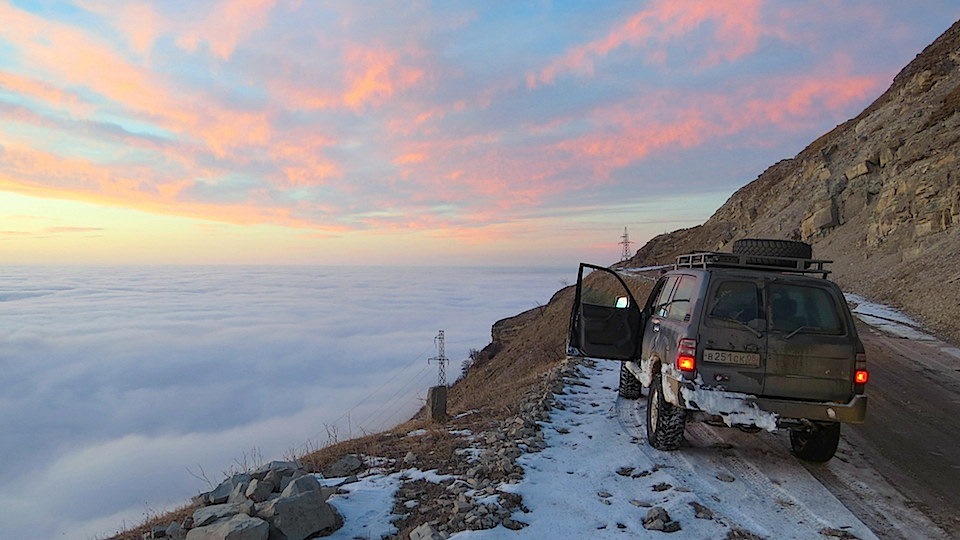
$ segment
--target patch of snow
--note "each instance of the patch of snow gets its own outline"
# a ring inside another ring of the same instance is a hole
[[[436,469],[432,469],[427,471],[422,471],[418,469],[406,469],[400,473],[400,478],[405,481],[425,480],[434,483],[438,483],[456,478],[454,475],[444,475],[438,474]]]
[[[464,429],[460,430],[453,430],[449,431],[450,434],[454,436],[463,437],[471,437],[473,434],[471,430],[467,429]]]
[[[381,538],[386,535],[396,535],[399,531],[391,521],[399,517],[392,513],[394,495],[401,485],[400,472],[389,475],[375,474],[364,477],[357,482],[341,486],[339,490],[347,492],[343,494],[334,494],[328,499],[328,503],[335,507],[344,519],[344,525],[327,538],[334,539]]]
[[[699,410],[721,417],[726,425],[731,427],[739,425],[750,426],[755,426],[771,432],[777,431],[778,414],[762,410],[754,403],[748,401],[750,396],[740,393],[701,389],[702,380],[699,374],[695,382],[696,388],[681,388],[681,392],[685,402],[695,404]]]
[[[396,534],[400,531],[391,522],[401,516],[392,513],[394,498],[397,491],[403,482],[421,480],[438,483],[455,477],[453,475],[438,475],[436,470],[405,469],[391,474],[376,473],[363,476],[356,482],[339,486],[339,490],[346,493],[338,493],[331,496],[328,500],[344,518],[344,525],[327,538],[336,539],[377,538]],[[338,486],[344,479],[329,479],[317,478],[326,487]]]
[[[407,433],[406,436],[408,437],[412,437],[421,436],[426,434],[429,432],[425,429],[418,429]]]
[[[923,331],[922,326],[917,322],[892,307],[871,302],[860,296],[850,293],[845,293],[844,295],[848,303],[852,305],[851,312],[865,323],[882,331],[899,337],[924,341],[936,341],[935,337]]]
[[[737,530],[771,538],[819,538],[824,529],[844,530],[863,540],[876,536],[804,469],[785,447],[778,450],[733,449],[718,442],[698,442],[694,448],[688,443],[677,452],[664,452],[651,448],[644,439],[645,400],[625,400],[616,396],[619,365],[600,362],[593,368],[585,368],[587,387],[571,387],[566,394],[557,396],[563,407],[554,409],[544,431],[547,447],[543,452],[523,455],[517,461],[526,471],[521,483],[502,485],[499,490],[521,494],[530,513],[515,512],[511,518],[529,525],[515,533],[509,533],[511,538],[624,538],[648,535],[659,537],[660,533],[645,530],[642,522],[651,506],[662,506],[681,527],[679,538],[723,538]],[[507,530],[499,529],[458,533],[455,538],[498,538],[507,536]],[[753,439],[759,434],[751,436],[732,430],[691,423],[688,434],[729,432]],[[712,519],[697,519],[694,503],[710,508]]]

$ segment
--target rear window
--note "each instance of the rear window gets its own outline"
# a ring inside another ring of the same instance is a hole
[[[711,299],[708,316],[715,319],[736,321],[747,324],[756,319],[763,318],[761,314],[761,304],[759,288],[755,282],[745,281],[726,281],[717,286]]]
[[[822,288],[791,284],[771,284],[769,288],[771,329],[786,332],[798,331],[837,334],[843,333],[841,318],[836,305],[830,292]]]

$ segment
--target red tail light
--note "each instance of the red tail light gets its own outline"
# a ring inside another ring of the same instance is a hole
[[[676,362],[676,367],[682,372],[692,372],[696,370],[696,340],[687,338],[679,340]]]
[[[855,367],[854,380],[855,384],[862,385],[867,383],[869,379],[869,374],[866,368],[866,355],[863,353],[857,353],[855,360]]]

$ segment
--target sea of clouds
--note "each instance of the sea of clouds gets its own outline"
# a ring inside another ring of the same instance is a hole
[[[470,349],[487,345],[492,322],[546,303],[554,292],[575,279],[576,268],[519,269],[495,268],[245,267],[8,267],[0,271],[0,512],[4,517],[0,535],[12,538],[96,538],[142,520],[145,515],[171,509],[212,486],[229,470],[290,455],[328,442],[386,428],[409,418],[422,404],[428,387],[437,383],[435,336],[445,331],[449,381],[455,380]]]

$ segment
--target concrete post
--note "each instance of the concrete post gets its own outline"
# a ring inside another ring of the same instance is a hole
[[[447,418],[447,387],[444,385],[431,387],[428,391],[428,403],[429,403],[431,419],[437,422],[444,422]]]

